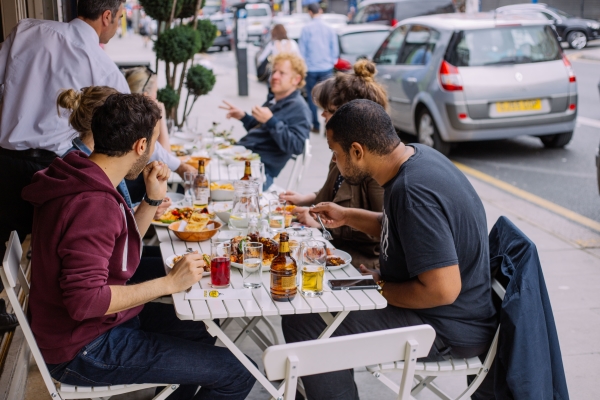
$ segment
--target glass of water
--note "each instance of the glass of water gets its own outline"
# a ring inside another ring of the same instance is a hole
[[[258,288],[262,286],[262,270],[263,248],[262,243],[254,242],[246,242],[243,247],[243,286],[247,288]]]
[[[193,183],[198,172],[184,172],[184,205],[188,207],[192,207],[194,199],[193,188]]]
[[[269,212],[268,217],[269,221],[269,225],[272,230],[278,232],[285,230],[285,209],[286,201],[284,200],[275,199],[269,201]]]

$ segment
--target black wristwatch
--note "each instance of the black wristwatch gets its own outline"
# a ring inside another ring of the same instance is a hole
[[[148,197],[146,193],[143,198],[143,200],[149,204],[151,206],[159,206],[162,204],[163,200],[153,200],[149,198]]]

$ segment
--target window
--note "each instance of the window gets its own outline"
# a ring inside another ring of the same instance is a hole
[[[385,21],[391,24],[391,22],[394,18],[394,3],[376,3],[364,7],[359,10],[353,22],[360,23],[364,23],[381,21]]]
[[[408,33],[397,64],[414,65],[428,65],[436,43],[440,36],[438,32],[427,27],[417,25],[413,25]]]
[[[251,9],[247,9],[247,16],[250,17],[264,17],[268,16],[267,10],[264,8],[249,8]]]
[[[446,58],[449,63],[458,67],[510,64],[520,64],[558,60],[562,57],[560,47],[550,26],[520,26],[512,27],[466,31],[460,32],[454,48],[448,53]]]
[[[378,51],[374,58],[374,63],[385,64],[395,64],[397,63],[400,50],[408,29],[408,25],[403,25],[394,30],[384,42]]]
[[[345,54],[362,55],[370,56],[374,53],[389,34],[389,31],[365,31],[367,32],[350,33],[340,37],[340,52]]]

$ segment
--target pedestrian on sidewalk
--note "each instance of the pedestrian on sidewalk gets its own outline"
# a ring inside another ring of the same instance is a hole
[[[265,166],[266,180],[263,187],[267,190],[292,156],[300,154],[304,151],[305,141],[309,138],[310,124],[310,111],[298,90],[305,85],[306,67],[303,60],[297,55],[289,53],[281,53],[273,59],[273,70],[270,81],[274,98],[261,106],[252,107],[252,116],[228,102],[224,101],[225,105],[218,107],[227,111],[227,118],[235,118],[242,122],[248,134],[240,139],[239,144],[260,155],[261,159]]]
[[[288,38],[286,28],[281,24],[275,24],[271,31],[271,40],[265,47],[258,57],[257,60],[258,67],[257,72],[259,80],[269,80],[272,67],[272,59],[280,53],[292,53],[300,55],[300,51],[298,45],[295,41]]]
[[[303,27],[299,41],[300,52],[306,63],[308,70],[306,80],[306,84],[308,96],[308,103],[312,117],[312,127],[311,132],[320,133],[320,126],[317,114],[317,108],[313,101],[311,94],[313,89],[316,84],[332,76],[334,65],[336,64],[339,54],[339,47],[337,35],[333,29],[325,24],[320,18],[323,11],[318,3],[313,3],[308,6],[308,12],[312,21]]]

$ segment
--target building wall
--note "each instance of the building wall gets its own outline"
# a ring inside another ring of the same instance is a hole
[[[543,0],[542,2],[573,15],[596,20],[600,20],[600,0]],[[516,0],[480,0],[481,7],[481,11],[490,11],[498,7],[502,6],[516,4],[527,3],[530,1]],[[582,11],[582,6],[583,8],[583,14]]]

